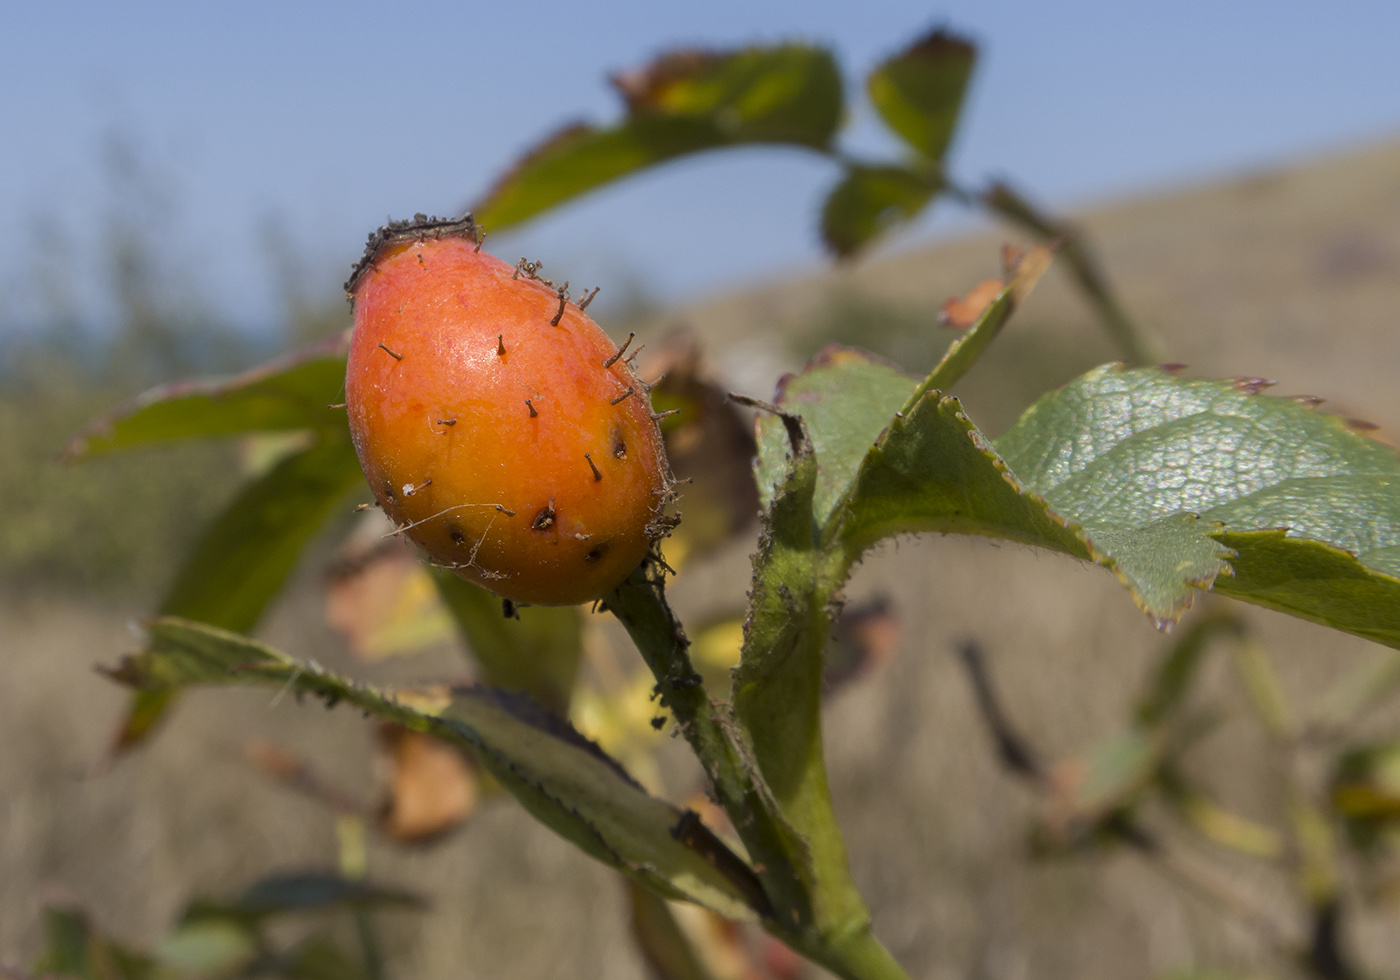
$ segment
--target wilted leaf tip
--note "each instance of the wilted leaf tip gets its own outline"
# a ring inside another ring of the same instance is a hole
[[[623,99],[630,114],[659,107],[669,89],[677,83],[691,80],[710,67],[729,56],[730,52],[699,48],[680,48],[664,52],[642,67],[609,75],[608,80]]]
[[[951,59],[974,60],[976,53],[976,46],[972,41],[949,31],[946,27],[940,25],[919,38],[903,51],[899,57],[904,57],[933,60]]]

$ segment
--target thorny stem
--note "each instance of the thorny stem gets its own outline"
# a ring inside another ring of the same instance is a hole
[[[643,562],[624,583],[608,595],[605,604],[627,630],[657,681],[656,690],[663,705],[671,710],[678,725],[705,770],[716,797],[742,839],[772,907],[761,911],[765,928],[793,948],[845,980],[908,980],[906,973],[865,926],[841,935],[824,936],[810,928],[797,929],[785,917],[791,914],[808,922],[811,899],[789,860],[792,830],[784,825],[739,743],[726,707],[712,700],[689,658],[689,640],[665,599],[662,572],[650,562]]]
[[[734,735],[732,719],[723,716],[694,669],[688,653],[689,640],[665,599],[660,570],[649,568],[650,562],[643,562],[624,583],[607,596],[606,605],[626,629],[657,681],[656,690],[662,704],[671,710],[678,726],[703,766],[719,803],[723,806],[744,843],[775,909],[805,907],[797,875],[789,864],[781,830],[771,816],[761,788]]]

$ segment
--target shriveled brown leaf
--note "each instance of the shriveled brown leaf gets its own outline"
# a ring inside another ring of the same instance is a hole
[[[1005,281],[993,278],[984,280],[976,285],[964,296],[951,298],[943,304],[939,317],[940,326],[958,330],[966,330],[976,322],[1005,286]]]
[[[403,843],[425,843],[439,838],[457,828],[475,812],[478,796],[477,777],[474,769],[462,753],[447,743],[393,724],[384,724],[378,730],[381,751],[389,772],[389,793],[380,811],[379,829],[388,836]]]
[[[683,48],[664,52],[649,63],[633,70],[617,72],[609,76],[609,80],[625,101],[628,111],[632,113],[665,106],[667,92],[677,84],[691,79],[724,57],[723,53],[707,49]]]
[[[639,364],[643,379],[661,378],[652,386],[651,397],[656,411],[681,410],[663,421],[662,430],[680,498],[679,508],[684,518],[667,549],[667,560],[674,565],[689,556],[713,549],[750,528],[760,508],[751,463],[756,451],[751,425],[706,366],[694,335],[681,328],[647,349]]]

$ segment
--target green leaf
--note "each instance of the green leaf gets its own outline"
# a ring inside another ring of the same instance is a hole
[[[920,39],[904,51],[880,64],[868,77],[867,86],[870,99],[885,122],[922,156],[933,161],[941,160],[950,144],[962,106],[966,87],[976,61],[976,48],[969,42],[939,29]]]
[[[578,607],[519,606],[511,619],[503,614],[502,600],[478,586],[465,581],[447,569],[434,567],[431,571],[439,591],[463,637],[492,687],[529,694],[542,706],[561,716],[566,716],[582,654],[581,614]]]
[[[917,383],[896,366],[864,351],[828,344],[798,375],[787,375],[779,381],[776,404],[785,411],[801,416],[815,452],[815,483],[813,491],[813,519],[824,526],[838,500],[853,479],[862,459],[896,412],[904,405]],[[781,481],[786,480],[792,454],[790,441],[782,419],[773,413],[760,413],[756,424],[758,447],[756,474],[762,506],[767,510]]]
[[[807,45],[791,44],[772,47],[755,47],[727,53],[679,51],[663,55],[645,69],[613,79],[628,103],[628,115],[615,126],[572,125],[555,133],[526,155],[471,209],[478,223],[495,233],[619,178],[674,158],[720,147],[747,144],[783,144],[826,149],[842,119],[841,76],[829,51]]]
[[[929,532],[981,534],[1050,548],[1088,559],[1093,557],[1087,544],[1067,520],[1051,513],[1043,501],[1018,481],[953,398],[941,398],[935,390],[916,398],[913,408],[894,418],[861,462],[842,509],[832,513],[828,533],[844,543],[851,560],[879,539],[906,533]]]
[[[156,945],[153,954],[158,963],[176,977],[209,978],[231,977],[239,973],[258,956],[258,938],[247,928],[235,922],[224,920],[206,920],[183,924]]]
[[[163,614],[184,617],[239,631],[250,631],[290,576],[305,546],[353,489],[364,483],[358,461],[347,439],[327,435],[322,441],[283,459],[267,473],[248,484],[207,530],[183,564],[159,611]],[[148,737],[173,706],[175,694],[170,690],[140,691],[132,699],[114,738],[112,751],[119,754],[137,746]]]
[[[821,234],[827,249],[838,258],[848,258],[894,228],[915,218],[944,185],[940,175],[922,173],[897,165],[877,166],[850,164],[843,177],[828,195],[821,212]]]
[[[341,334],[294,352],[232,378],[183,381],[154,388],[109,415],[88,425],[71,440],[61,456],[72,459],[178,439],[228,436],[256,432],[310,430],[344,432],[347,424],[344,409],[331,409],[328,404],[339,401],[344,388],[348,335]]]
[[[916,531],[977,533],[1046,547],[1107,565],[1128,585],[1139,605],[1163,627],[1181,616],[1196,588],[1219,591],[1400,647],[1400,586],[1393,557],[1400,542],[1400,463],[1393,451],[1355,433],[1342,421],[1291,400],[1258,396],[1256,382],[1184,381],[1165,371],[1109,366],[1097,369],[1037,402],[994,448],[961,412],[956,402],[925,391],[898,415],[861,462],[846,504],[832,512],[828,533],[845,542],[850,560],[881,537]],[[826,377],[827,390],[840,389],[840,377]]]
[[[277,974],[290,980],[370,980],[363,965],[343,951],[333,938],[323,933],[316,933],[299,943],[279,959]]]
[[[34,969],[36,975],[75,978],[79,980],[149,980],[155,976],[155,966],[148,957],[135,953],[105,937],[93,928],[85,914],[74,909],[46,908],[43,912],[43,928],[45,939],[45,950]]]
[[[1342,418],[1315,411],[1291,399],[1258,396],[1262,383],[1251,381],[1184,381],[1165,371],[1107,366],[1095,370],[1037,402],[997,444],[1011,470],[1056,511],[1077,524],[1094,551],[1112,562],[1151,616],[1173,620],[1189,602],[1192,586],[1220,591],[1393,645],[1400,645],[1400,569],[1393,557],[1400,542],[1400,460],[1391,449],[1357,434]]]
[[[239,631],[250,630],[288,578],[306,544],[354,488],[364,483],[358,462],[347,438],[328,438],[281,461],[272,470],[248,484],[214,522],[186,560],[160,608],[160,614],[180,616]]]
[[[799,374],[785,376],[779,383],[776,405],[803,418],[816,452],[818,469],[813,516],[822,527],[829,522],[843,495],[849,492],[857,472],[869,450],[899,411],[912,409],[923,394],[936,388],[947,390],[969,370],[1034,287],[1053,259],[1054,250],[1043,246],[1031,250],[1018,261],[1005,286],[965,334],[949,347],[927,378],[917,383],[895,366],[865,351],[829,344]],[[783,477],[789,454],[787,436],[778,417],[769,413],[758,416],[757,479],[764,507],[770,502],[774,485]]]
[[[426,903],[414,893],[358,879],[349,879],[332,872],[306,871],[272,875],[259,880],[236,898],[228,901],[202,900],[192,903],[185,915],[187,922],[212,917],[233,918],[250,922],[285,913],[329,910],[348,910],[387,906],[422,908]]]
[[[295,690],[323,698],[329,705],[344,700],[375,716],[471,750],[482,765],[538,819],[594,857],[667,896],[697,902],[731,919],[755,919],[753,900],[762,894],[752,870],[691,815],[649,795],[613,761],[566,723],[523,698],[483,687],[385,692],[328,673],[314,663],[300,663],[239,634],[175,618],[152,620],[147,646],[111,672],[114,679],[150,690],[198,684],[243,684]]]
[[[764,781],[788,824],[801,835],[803,847],[788,857],[809,896],[812,908],[788,910],[803,925],[809,915],[818,933],[826,937],[869,929],[868,913],[850,878],[847,854],[832,807],[824,764],[820,715],[824,649],[837,579],[830,579],[818,546],[814,502],[818,484],[818,459],[800,419],[791,415],[780,415],[791,449],[783,480],[774,491],[763,521],[740,662],[734,673],[733,697],[735,713],[750,737],[752,751]]]

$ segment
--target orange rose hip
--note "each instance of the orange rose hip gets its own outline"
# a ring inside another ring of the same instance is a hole
[[[417,216],[413,222],[392,224],[372,235],[364,258],[347,284],[355,312],[346,383],[346,402],[355,450],[380,507],[433,561],[505,598],[524,603],[571,604],[597,598],[615,586],[635,567],[664,523],[661,512],[669,494],[668,467],[647,391],[617,347],[579,306],[529,268],[511,266],[480,250],[472,220],[444,221]]]

